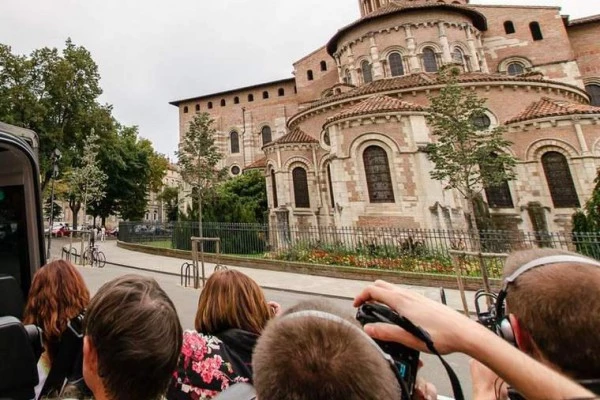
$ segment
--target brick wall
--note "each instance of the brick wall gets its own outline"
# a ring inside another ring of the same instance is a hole
[[[572,26],[568,28],[568,35],[583,79],[595,78],[600,80],[600,22],[590,23]]]

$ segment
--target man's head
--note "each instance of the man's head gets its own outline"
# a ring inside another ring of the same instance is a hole
[[[104,284],[90,302],[85,318],[84,363],[83,371],[85,380],[97,399],[124,400],[148,400],[158,398],[164,393],[171,375],[175,369],[182,343],[182,329],[174,305],[154,279],[135,275],[127,275]]]
[[[293,317],[294,313],[307,310],[314,310],[336,315],[341,315],[338,311],[322,302],[304,302],[288,310],[281,316],[270,321],[258,341],[253,356],[254,383],[259,400],[273,400],[285,398],[293,400],[378,399],[389,399],[400,398],[400,389],[392,369],[378,350],[375,344],[362,334],[359,325],[351,318],[346,319],[349,323],[312,316]]]
[[[600,337],[597,333],[600,328],[600,267],[574,261],[545,265],[532,269],[520,275],[507,288],[506,305],[518,347],[541,361],[549,364],[576,379],[587,379],[600,378]],[[581,256],[570,252],[552,249],[535,249],[512,253],[506,261],[503,278],[508,277],[519,268],[527,263],[543,257],[563,255]]]

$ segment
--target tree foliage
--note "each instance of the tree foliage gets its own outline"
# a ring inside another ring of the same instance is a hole
[[[62,165],[73,165],[81,153],[86,134],[93,129],[102,138],[113,129],[112,110],[110,106],[99,104],[98,99],[102,92],[99,84],[100,78],[97,66],[90,54],[84,47],[77,46],[68,38],[61,53],[55,48],[44,48],[35,50],[28,56],[13,54],[10,46],[0,45],[0,120],[16,125],[32,129],[40,135],[40,166],[43,173],[41,187],[45,188],[51,176],[51,155],[54,148],[59,148],[63,154]]]
[[[214,195],[209,198],[204,207],[203,217],[205,221],[216,222],[243,223],[264,223],[268,206],[267,206],[266,183],[263,174],[256,170],[252,170],[224,182],[219,185],[215,188]]]
[[[80,208],[83,210],[84,218],[87,212],[87,207],[90,202],[99,201],[106,195],[105,191],[107,176],[98,166],[99,138],[93,131],[84,141],[83,151],[80,165],[70,170],[66,176],[66,181],[68,188],[69,205],[73,213],[73,228],[77,229],[77,214]]]
[[[166,207],[167,221],[177,221],[179,216],[179,188],[175,187],[167,186],[162,191],[157,198],[159,201],[163,202],[165,209]]]
[[[201,227],[202,223],[202,203],[216,184],[226,176],[225,171],[217,166],[222,159],[222,155],[215,144],[214,134],[217,132],[213,126],[213,120],[208,113],[198,113],[191,122],[187,131],[183,137],[179,151],[177,152],[182,180],[187,184],[191,192],[192,197],[196,200],[198,211],[198,219]]]
[[[512,143],[504,138],[505,126],[497,126],[490,130],[481,130],[474,121],[484,116],[486,111],[486,99],[479,98],[475,92],[465,89],[457,83],[458,70],[450,68],[441,71],[438,79],[445,84],[438,95],[429,97],[431,103],[427,120],[435,140],[427,149],[428,158],[434,163],[431,177],[444,183],[444,188],[457,190],[467,201],[472,222],[474,219],[473,202],[486,186],[500,186],[504,181],[515,179],[514,168],[517,160],[505,151]],[[476,224],[471,222],[474,229]]]

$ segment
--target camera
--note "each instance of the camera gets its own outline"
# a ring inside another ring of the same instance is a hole
[[[373,339],[385,353],[392,357],[397,371],[397,376],[403,380],[404,385],[400,381],[401,387],[406,386],[409,396],[413,395],[419,362],[420,352],[396,342],[390,342]],[[363,325],[370,323],[391,323],[403,327],[405,319],[393,310],[383,304],[365,303],[357,311],[356,319]]]

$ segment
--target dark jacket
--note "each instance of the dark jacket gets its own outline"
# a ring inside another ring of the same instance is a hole
[[[201,334],[195,331],[184,331],[183,344],[177,367],[172,376],[166,396],[168,400],[199,400],[210,399],[234,383],[243,382],[252,383],[252,371],[251,364],[252,352],[258,338],[256,334],[236,329],[232,329],[218,334],[214,336]]]

